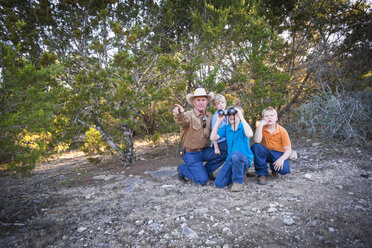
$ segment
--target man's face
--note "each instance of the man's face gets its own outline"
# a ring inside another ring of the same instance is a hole
[[[270,125],[275,124],[275,123],[277,120],[277,114],[273,111],[265,111],[263,116],[263,120],[265,120],[269,126]]]
[[[224,110],[226,107],[226,102],[224,101],[220,101],[214,104],[214,108],[218,111],[219,110]]]
[[[199,96],[201,97],[195,97],[193,100],[194,107],[200,112],[204,112],[206,109],[208,102],[208,101],[207,97],[203,96]]]

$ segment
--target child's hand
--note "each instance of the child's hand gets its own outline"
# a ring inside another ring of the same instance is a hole
[[[263,126],[267,125],[267,121],[263,119],[262,119],[259,124],[259,126],[263,127]]]
[[[274,166],[274,170],[277,171],[281,170],[283,168],[284,160],[285,159],[280,158],[278,159],[273,163]]]
[[[236,108],[237,113],[238,117],[242,120],[244,118],[240,109]]]
[[[222,122],[225,118],[225,116],[223,115],[218,115],[217,120],[217,122]]]
[[[220,151],[219,147],[215,147],[214,151],[216,155],[220,155],[221,154]]]

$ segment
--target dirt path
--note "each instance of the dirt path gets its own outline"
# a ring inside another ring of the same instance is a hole
[[[277,179],[270,177],[267,185],[257,185],[254,177],[248,177],[243,192],[231,193],[228,188],[216,189],[211,182],[203,187],[192,183],[182,184],[174,174],[176,167],[181,161],[172,147],[158,146],[139,151],[139,162],[129,167],[120,167],[115,160],[109,159],[97,166],[89,164],[80,152],[70,153],[54,161],[40,165],[30,178],[10,177],[1,177],[0,247],[224,247],[372,247],[372,165],[372,146],[343,148],[337,145],[318,144],[309,140],[294,146],[299,158],[291,161],[291,174]],[[148,171],[159,171],[171,173],[163,177],[152,177]]]

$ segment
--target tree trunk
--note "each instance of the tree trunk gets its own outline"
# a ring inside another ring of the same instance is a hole
[[[124,136],[124,140],[126,147],[126,151],[121,154],[121,158],[120,159],[123,165],[127,165],[131,163],[135,162],[134,144],[133,139],[133,131],[128,125],[124,124],[123,124],[122,128]]]

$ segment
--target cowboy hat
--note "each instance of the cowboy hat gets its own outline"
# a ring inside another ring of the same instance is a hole
[[[208,98],[208,102],[211,102],[214,97],[214,93],[212,92],[211,91],[208,95],[206,92],[204,88],[197,88],[194,93],[194,94],[189,93],[186,97],[187,102],[192,106],[193,106],[193,100],[195,97],[204,96]]]

